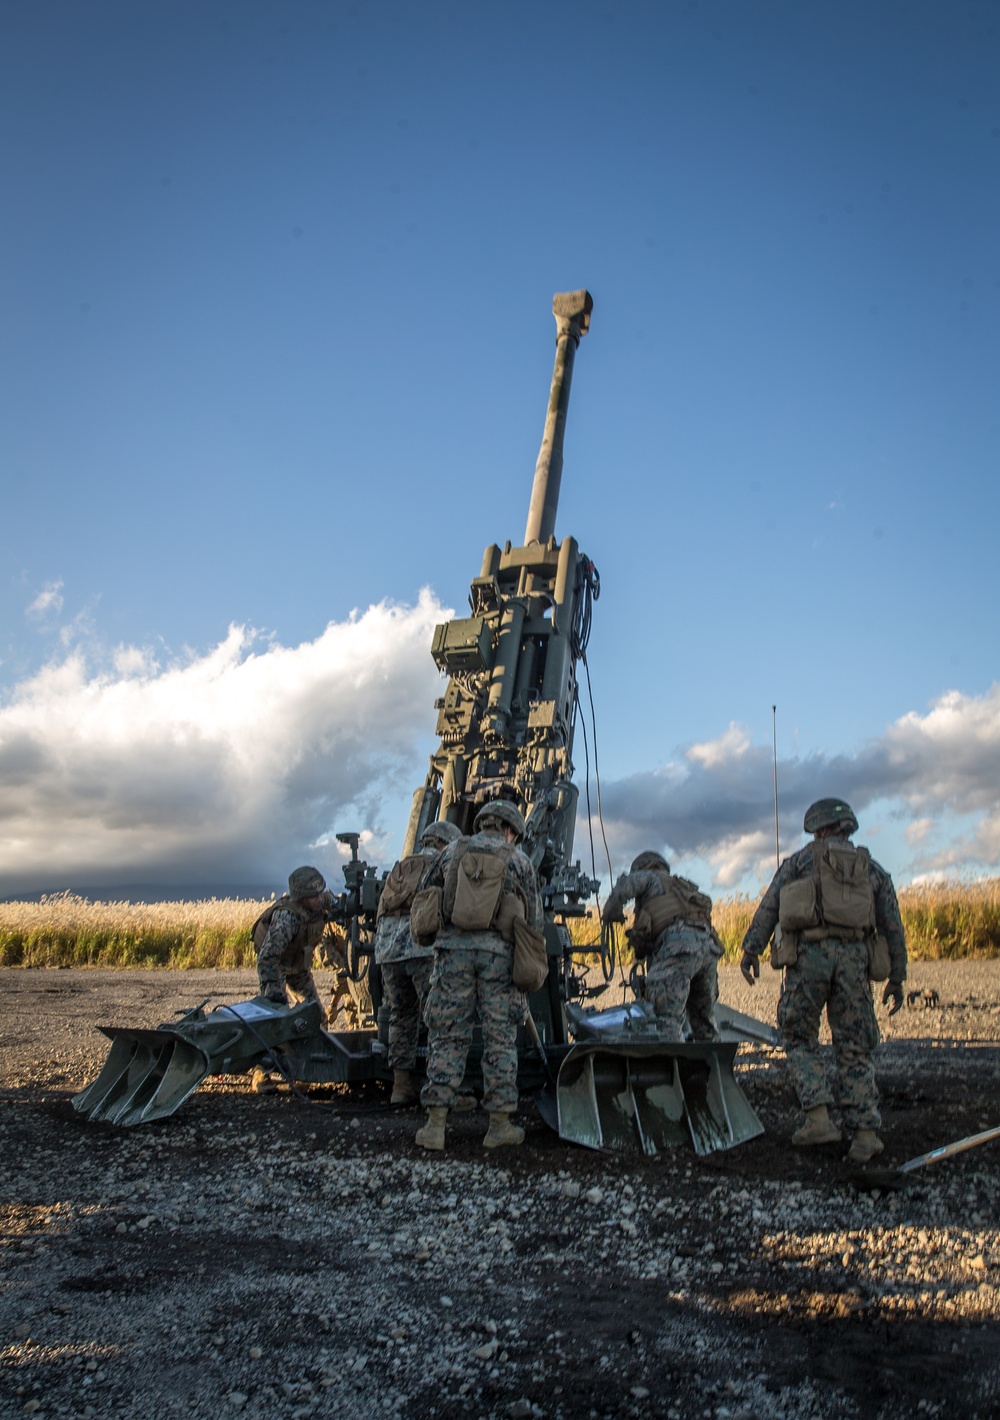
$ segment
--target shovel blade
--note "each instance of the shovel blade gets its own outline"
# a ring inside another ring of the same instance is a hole
[[[101,1027],[113,1044],[99,1076],[72,1100],[73,1108],[93,1122],[103,1121],[120,1126],[129,1126],[167,1117],[175,1112],[197,1087],[208,1072],[208,1059],[204,1052],[170,1031]]]
[[[763,1127],[731,1074],[736,1044],[668,1045],[618,1045],[603,1043],[599,1045],[575,1045],[560,1067],[557,1089],[559,1134],[562,1138],[594,1148],[654,1155],[662,1150],[690,1144],[699,1155],[725,1149],[763,1132]]]

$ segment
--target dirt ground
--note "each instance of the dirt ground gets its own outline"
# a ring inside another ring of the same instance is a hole
[[[482,1113],[451,1117],[447,1152],[432,1157],[413,1145],[418,1113],[388,1109],[381,1085],[355,1092],[313,1087],[308,1105],[286,1091],[257,1097],[244,1076],[208,1080],[171,1120],[127,1131],[82,1121],[69,1099],[96,1075],[107,1049],[96,1024],[154,1026],[204,999],[246,1000],[256,989],[250,973],[0,970],[0,1415],[339,1417],[495,1417],[599,1420],[603,1417],[984,1417],[1000,1415],[998,1141],[915,1172],[905,1191],[870,1191],[853,1183],[840,1146],[794,1151],[786,1142],[797,1116],[780,1049],[741,1047],[736,1074],[767,1131],[758,1139],[704,1159],[680,1148],[651,1158],[606,1156],[561,1143],[524,1100],[525,1146],[486,1153]],[[914,964],[907,988],[938,993],[886,1020],[878,1064],[888,1166],[1000,1122],[1000,963]],[[734,967],[722,968],[722,1000],[773,1022],[777,974],[750,992]]]

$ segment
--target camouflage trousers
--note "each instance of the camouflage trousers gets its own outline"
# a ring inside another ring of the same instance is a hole
[[[656,1014],[658,1027],[667,1040],[681,1042],[685,1037],[685,1014],[695,1040],[715,1040],[719,1038],[715,1023],[714,1008],[718,998],[718,948],[711,933],[685,925],[666,929],[647,969],[644,997]]]
[[[518,1106],[516,1030],[526,1015],[525,994],[513,986],[511,979],[513,947],[494,937],[500,949],[453,945],[436,951],[429,992],[425,1004],[425,1018],[429,1033],[427,1077],[420,1096],[425,1108],[451,1107],[464,1075],[478,1007],[483,1041],[482,1071],[484,1086],[483,1107],[490,1112],[514,1112]]]
[[[839,1102],[845,1126],[850,1130],[877,1128],[881,1122],[873,1059],[880,1037],[869,979],[865,943],[830,939],[799,944],[797,961],[786,969],[777,1011],[778,1024],[782,1030],[791,1079],[803,1110]],[[826,1059],[818,1039],[822,1011],[826,1008],[837,1071],[837,1092],[831,1088]]]
[[[412,1071],[416,1064],[418,1041],[423,1010],[429,987],[433,963],[431,958],[425,956],[386,962],[381,967],[383,995],[390,1012],[388,1062],[390,1068]]]
[[[265,938],[264,947],[258,950],[257,968],[260,994],[273,999],[286,997],[286,985],[302,1000],[319,1000],[318,993],[311,970],[311,950],[297,949],[280,953],[268,951],[268,939]]]

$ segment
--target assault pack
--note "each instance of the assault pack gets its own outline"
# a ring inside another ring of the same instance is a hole
[[[444,920],[462,931],[481,931],[495,928],[506,897],[518,895],[512,892],[504,893],[508,865],[515,851],[512,847],[499,845],[495,848],[473,848],[468,839],[456,844],[446,872],[442,905]]]
[[[799,942],[821,941],[832,937],[845,941],[865,941],[868,949],[869,977],[876,982],[889,979],[888,943],[876,931],[875,904],[870,872],[870,854],[866,848],[841,841],[818,840],[812,844],[813,867],[810,874],[785,885],[779,895],[780,944],[771,953],[772,964],[779,967],[796,962]]]
[[[379,900],[376,921],[380,923],[384,916],[401,916],[409,913],[421,879],[430,862],[430,857],[422,852],[402,858],[394,865],[384,883]]]

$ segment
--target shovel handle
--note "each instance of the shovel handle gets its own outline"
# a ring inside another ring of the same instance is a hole
[[[535,1021],[529,1009],[527,1010],[525,1024],[533,1044],[539,1053],[545,1073],[551,1084],[555,1084],[555,1078]]]
[[[908,1161],[900,1167],[899,1173],[906,1173],[1000,1137],[1000,1125],[937,1148]]]

